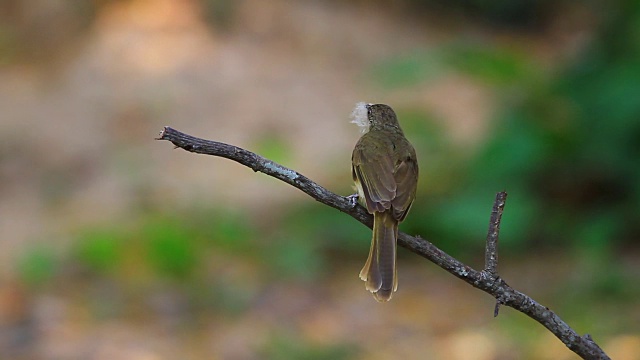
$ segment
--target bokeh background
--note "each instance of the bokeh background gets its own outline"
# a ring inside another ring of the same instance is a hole
[[[580,333],[590,333],[614,359],[640,359],[640,3],[636,1],[464,0],[289,1],[279,0],[1,0],[0,13],[0,359],[578,359],[536,322],[507,307],[493,319],[493,299],[402,248],[399,252],[399,291],[389,304],[376,304],[357,275],[367,256],[371,231],[338,211],[322,206],[296,189],[224,159],[194,155],[153,140],[165,124],[197,136],[239,145],[297,170],[338,194],[351,194],[350,155],[359,133],[348,117],[356,101],[381,102],[394,106],[406,133],[418,151],[421,173],[418,198],[401,230],[424,237],[476,269],[482,267],[485,235],[494,194],[505,189],[509,194],[502,225],[499,272],[507,282],[557,312]]]

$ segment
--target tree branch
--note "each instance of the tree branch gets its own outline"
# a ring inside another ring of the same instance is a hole
[[[581,336],[550,309],[538,303],[527,295],[512,288],[497,275],[497,246],[500,221],[506,198],[506,192],[497,193],[491,217],[487,241],[485,261],[485,269],[481,271],[475,270],[447,254],[426,240],[399,232],[398,244],[434,263],[451,274],[494,297],[497,302],[495,315],[500,304],[516,309],[540,323],[557,337],[571,350],[584,359],[610,359],[588,334]],[[312,181],[303,175],[247,150],[228,144],[197,138],[166,126],[156,140],[168,140],[178,148],[191,152],[222,157],[235,161],[254,170],[276,178],[299,189],[320,202],[348,214],[371,229],[374,219],[365,209],[348,198],[333,193]]]
[[[507,193],[503,191],[496,194],[496,197],[491,214],[488,233],[487,235],[485,255],[485,267],[484,271],[492,276],[497,276],[498,251],[497,253],[500,224],[504,206],[506,201]],[[498,316],[501,303],[497,299],[494,309],[494,317]]]
[[[497,276],[498,253],[497,253],[500,224],[506,200],[507,194],[506,192],[499,192],[496,196],[491,214],[489,228],[487,236],[485,258],[485,271],[493,276]]]

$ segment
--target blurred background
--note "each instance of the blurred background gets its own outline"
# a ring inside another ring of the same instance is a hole
[[[323,206],[292,187],[225,159],[194,155],[153,140],[165,124],[197,136],[241,146],[297,170],[338,194],[351,195],[350,155],[360,133],[348,116],[357,101],[388,103],[396,109],[405,132],[417,149],[421,170],[418,198],[401,230],[424,237],[474,268],[482,268],[485,233],[495,192],[506,190],[509,195],[502,223],[499,272],[507,282],[558,313],[580,333],[590,333],[613,359],[640,359],[640,3],[636,1],[464,0],[287,1],[229,0],[1,0],[0,13],[0,359],[578,359],[564,345],[533,320],[507,307],[493,319],[493,299],[402,248],[399,252],[399,290],[391,303],[377,304],[357,276],[368,254],[371,231],[340,212]]]

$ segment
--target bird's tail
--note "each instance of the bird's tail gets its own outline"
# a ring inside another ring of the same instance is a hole
[[[375,212],[374,217],[373,236],[369,256],[365,264],[360,273],[360,278],[366,282],[366,289],[373,293],[377,301],[381,302],[390,300],[393,294],[397,289],[396,254],[396,245],[398,230],[398,222],[393,217],[391,213],[385,212]]]

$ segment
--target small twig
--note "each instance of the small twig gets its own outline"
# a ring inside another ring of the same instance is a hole
[[[489,251],[489,243],[487,253],[495,252],[495,263],[486,265],[486,271],[478,271],[466,265],[442,251],[431,243],[421,238],[399,233],[398,244],[432,262],[458,278],[496,298],[499,304],[511,307],[527,315],[541,324],[555,335],[570,349],[584,359],[611,360],[589,335],[581,336],[552,311],[538,303],[528,296],[512,288],[502,279],[495,274],[497,263],[497,234],[506,192],[499,206],[500,192],[495,199],[496,222],[492,217],[491,224],[497,224],[495,231],[495,249]],[[223,157],[232,160],[281,180],[299,189],[318,201],[348,214],[368,227],[372,227],[373,221],[372,217],[362,206],[354,206],[350,199],[333,193],[312,181],[299,173],[244,149],[231,145],[197,138],[180,132],[169,127],[165,127],[156,140],[168,140],[178,147],[191,152]]]
[[[494,309],[494,317],[497,317],[499,314],[500,306],[501,304],[499,300],[496,300],[496,301]]]
[[[506,200],[507,193],[503,191],[496,194],[496,196],[491,214],[488,233],[486,241],[485,262],[485,268],[484,270],[493,276],[497,276],[498,252],[498,242],[499,238],[500,224]]]
[[[502,216],[507,195],[507,193],[503,191],[496,194],[496,196],[490,218],[489,227],[486,240],[485,261],[485,267],[484,272],[494,277],[497,277],[498,253],[498,246],[500,226]],[[494,309],[494,317],[497,317],[499,313],[501,303],[499,299],[496,299],[496,303]]]

